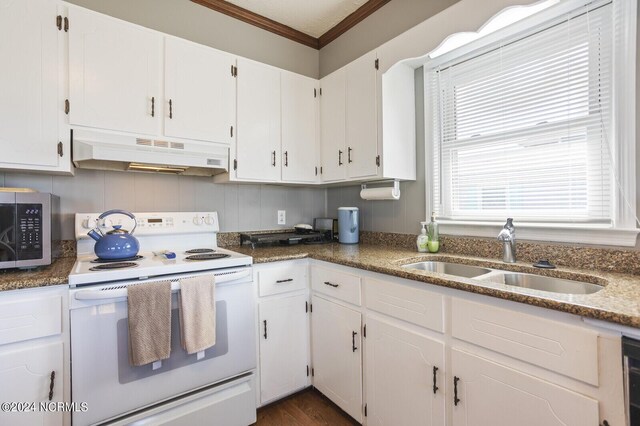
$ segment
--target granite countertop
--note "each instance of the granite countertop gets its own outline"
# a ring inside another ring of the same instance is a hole
[[[75,257],[62,257],[57,259],[50,265],[29,270],[13,269],[0,271],[0,292],[3,291],[67,284],[69,275],[72,269],[76,259]]]
[[[622,325],[640,328],[640,276],[569,268],[559,268],[552,270],[545,270],[534,268],[528,263],[506,264],[500,261],[467,256],[443,254],[425,254],[407,249],[365,244],[355,245],[326,244],[322,245],[270,246],[253,249],[248,245],[226,247],[231,250],[252,256],[255,264],[306,258],[314,259],[432,284],[486,295],[570,313],[581,316],[617,323]],[[405,269],[401,265],[424,260],[440,260],[520,272],[527,272],[561,278],[579,280],[604,285],[604,289],[592,294],[582,295],[558,294],[511,286],[498,283],[462,278],[431,272]]]

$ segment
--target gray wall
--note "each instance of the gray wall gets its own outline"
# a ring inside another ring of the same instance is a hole
[[[320,50],[320,76],[323,77],[368,52],[376,48],[391,39],[459,1],[460,0],[392,0],[381,8],[328,45]]]
[[[121,208],[136,212],[177,211],[218,211],[221,230],[225,232],[273,229],[283,228],[277,225],[277,210],[286,210],[287,228],[302,222],[311,224],[314,217],[321,217],[325,215],[326,190],[318,188],[297,188],[267,185],[212,184],[211,178],[143,173],[84,170],[76,170],[76,177],[20,173],[0,173],[0,186],[33,188],[42,192],[50,192],[59,195],[63,217],[62,239],[74,239],[74,213],[99,212],[115,208]]]
[[[188,0],[68,0],[69,2],[134,23],[183,38],[241,56],[312,77],[318,79],[319,65],[319,52],[313,49],[196,4]]]

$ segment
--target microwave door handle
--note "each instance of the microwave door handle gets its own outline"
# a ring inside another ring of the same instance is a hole
[[[100,300],[118,298],[127,298],[127,288],[119,288],[121,289],[105,290],[92,290],[90,289],[77,291],[73,297],[77,300]],[[251,275],[251,269],[245,269],[247,270],[236,271],[229,273],[214,274],[216,278],[216,284],[219,284],[233,281],[244,278]],[[171,291],[178,291],[180,287],[179,281],[172,281],[171,286]]]

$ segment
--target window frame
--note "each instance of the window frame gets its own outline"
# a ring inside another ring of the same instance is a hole
[[[622,17],[621,41],[614,46],[612,109],[613,110],[611,147],[617,173],[613,178],[612,211],[612,224],[552,222],[521,222],[514,216],[514,221],[518,231],[518,238],[530,240],[624,246],[635,246],[640,229],[636,228],[636,109],[634,96],[624,96],[625,93],[636,93],[636,56],[637,4],[636,0],[612,0],[615,14]],[[434,200],[431,171],[434,164],[433,115],[438,111],[433,111],[429,76],[432,68],[493,44],[500,40],[543,25],[591,2],[586,0],[567,0],[485,35],[482,28],[471,41],[443,54],[428,55],[423,67],[424,86],[426,217],[430,217]],[[495,237],[505,221],[467,220],[440,219],[441,233],[451,235],[486,237]],[[456,44],[455,37],[470,39],[469,33],[459,33],[451,36],[432,53],[436,52],[446,43]],[[510,12],[509,7],[489,20],[485,27]],[[439,179],[442,185],[442,174]]]

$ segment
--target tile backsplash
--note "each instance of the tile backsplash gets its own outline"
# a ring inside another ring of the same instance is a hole
[[[99,212],[115,208],[119,208],[136,212],[171,211],[218,211],[221,231],[228,232],[289,228],[298,223],[312,223],[312,218],[326,216],[326,190],[321,188],[302,188],[273,185],[241,184],[213,184],[212,178],[202,177],[78,169],[75,176],[58,176],[42,174],[16,173],[0,173],[0,186],[32,188],[41,192],[50,192],[60,197],[60,207],[62,215],[62,239],[74,239],[73,214],[80,212]],[[287,225],[277,226],[277,210],[286,210]]]

